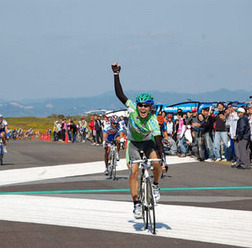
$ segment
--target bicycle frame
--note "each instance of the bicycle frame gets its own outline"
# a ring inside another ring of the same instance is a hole
[[[160,162],[163,160],[161,159],[152,159],[142,158],[144,159],[130,161],[130,166],[132,166],[132,164],[139,164],[139,168],[142,169],[143,169],[145,177],[145,178],[149,178],[150,177],[149,175],[149,171],[153,166],[152,162]]]

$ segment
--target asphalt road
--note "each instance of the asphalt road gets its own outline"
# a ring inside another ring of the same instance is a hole
[[[117,175],[118,180],[112,180],[103,175],[103,154],[103,148],[86,144],[69,144],[40,141],[10,141],[8,145],[8,153],[4,159],[4,165],[0,167],[0,215],[0,248],[56,247],[106,247],[110,246],[131,247],[194,247],[252,247],[252,170],[242,170],[234,169],[227,163],[201,163],[190,159],[174,158],[170,160],[169,172],[160,180],[161,194],[161,201],[156,208],[157,220],[157,235],[153,235],[144,230],[141,221],[135,222],[132,213],[132,205],[128,190],[128,172],[124,166],[123,160],[126,152],[120,151],[121,165]]]

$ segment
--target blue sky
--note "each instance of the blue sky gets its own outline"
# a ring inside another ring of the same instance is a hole
[[[134,0],[121,1],[101,0],[93,1],[75,0],[0,0],[0,76],[2,93],[0,98],[12,100],[54,97],[54,98],[91,96],[113,90],[113,76],[110,68],[111,62],[118,61],[122,64],[121,80],[124,90],[156,90],[174,92],[204,92],[226,88],[232,90],[243,89],[252,91],[252,31],[251,27],[252,19],[252,0]]]

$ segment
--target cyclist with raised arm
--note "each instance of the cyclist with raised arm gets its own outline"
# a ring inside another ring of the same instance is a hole
[[[161,135],[159,126],[156,115],[152,113],[153,105],[154,104],[153,97],[149,94],[139,94],[136,99],[136,104],[125,96],[119,79],[119,75],[121,67],[118,63],[112,63],[112,69],[114,73],[114,85],[116,94],[119,99],[127,108],[129,112],[129,116],[127,128],[127,146],[126,155],[127,165],[129,169],[129,160],[141,160],[140,151],[144,151],[147,158],[155,159],[158,158],[164,158],[164,154]],[[129,182],[131,194],[134,204],[134,208],[133,213],[135,218],[142,218],[142,210],[141,203],[138,198],[138,176],[139,164],[132,164]],[[159,162],[154,162],[153,175],[154,175],[153,192],[155,198],[157,202],[160,200],[159,185],[158,184],[161,172],[161,167]]]
[[[8,133],[8,125],[7,121],[3,119],[3,115],[0,114],[0,136],[2,139],[3,143],[3,147],[4,153],[7,153],[6,142],[6,137]]]
[[[103,146],[105,150],[104,156],[105,166],[106,167],[105,170],[104,174],[107,175],[109,174],[108,169],[109,161],[109,157],[111,146],[111,144],[115,139],[117,143],[117,149],[116,158],[118,162],[119,160],[119,154],[120,146],[120,142],[124,142],[123,133],[124,129],[120,129],[119,122],[119,117],[115,115],[110,117],[110,124],[106,126],[103,130]]]

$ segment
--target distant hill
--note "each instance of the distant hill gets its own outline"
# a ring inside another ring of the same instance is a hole
[[[66,98],[46,99],[14,101],[7,101],[0,98],[0,113],[7,117],[35,116],[36,117],[49,116],[53,114],[74,115],[80,115],[92,109],[99,109],[116,110],[124,107],[115,95],[113,91],[92,97],[74,98]],[[221,89],[217,91],[207,92],[196,94],[191,94],[172,92],[161,92],[157,91],[151,92],[145,92],[153,95],[156,104],[173,104],[186,101],[200,101],[204,102],[213,101],[238,101],[243,102],[248,100],[252,93],[244,90],[231,91],[226,89]],[[125,93],[129,98],[133,99],[141,92],[135,91],[126,91]]]

